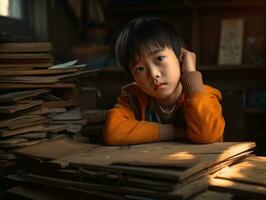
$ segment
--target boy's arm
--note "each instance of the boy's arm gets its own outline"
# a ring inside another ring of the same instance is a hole
[[[118,104],[112,109],[108,113],[104,133],[104,139],[107,144],[111,145],[134,144],[146,143],[150,142],[154,142],[158,140],[158,127],[157,123],[144,121],[139,121],[135,119],[135,114],[131,109],[126,96],[121,96],[118,100]]]
[[[116,104],[115,108],[111,109],[108,113],[104,133],[104,139],[106,144],[112,145],[135,144],[147,143],[151,142],[162,141],[171,141],[177,138],[177,132],[179,133],[178,138],[184,138],[184,129],[176,127],[172,124],[161,124],[153,122],[145,121],[144,120],[140,121],[136,120],[135,115],[130,106],[128,102],[128,98],[125,96],[121,96],[118,100],[118,104]]]
[[[220,141],[222,140],[223,133],[225,124],[224,119],[222,115],[222,110],[221,106],[219,102],[221,99],[221,93],[217,90],[208,86],[203,86],[201,73],[197,71],[193,71],[182,74],[181,80],[185,94],[184,115],[187,124],[186,135],[190,140],[196,143],[210,143]]]

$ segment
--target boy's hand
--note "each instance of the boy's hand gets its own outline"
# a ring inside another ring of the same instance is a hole
[[[179,56],[179,61],[180,59],[182,73],[188,73],[186,72],[196,71],[196,54],[185,49],[181,47],[180,55]]]

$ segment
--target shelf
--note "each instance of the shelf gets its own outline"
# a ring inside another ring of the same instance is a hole
[[[122,13],[135,12],[152,12],[173,11],[191,8],[203,8],[224,7],[238,7],[259,6],[266,6],[266,2],[263,0],[252,0],[254,1],[249,0],[243,1],[244,0],[226,1],[199,1],[201,2],[193,1],[179,1],[177,2],[173,0],[173,1],[164,2],[163,4],[159,1],[155,1],[151,4],[140,1],[138,3],[132,4],[120,3],[112,5],[109,6],[107,10],[110,13],[114,13],[118,12],[119,13],[124,12]]]
[[[210,8],[217,7],[239,7],[256,6],[266,6],[266,2],[263,0],[252,0],[254,1],[248,0],[236,0],[232,1],[210,1],[206,2],[202,1],[199,3],[198,2],[192,3],[193,6],[198,7],[212,7]]]
[[[259,70],[266,70],[266,64],[264,65],[200,65],[198,68],[199,71],[216,71],[233,70],[254,70],[252,69]]]
[[[245,113],[250,114],[266,114],[266,108],[245,108],[244,111]]]
[[[143,12],[152,12],[173,11],[173,12],[177,10],[184,9],[185,9],[185,6],[181,5],[177,5],[173,4],[175,5],[163,5],[165,6],[159,5],[141,5],[123,6],[119,6],[109,7],[107,11],[108,12],[113,14],[114,13],[126,13]]]

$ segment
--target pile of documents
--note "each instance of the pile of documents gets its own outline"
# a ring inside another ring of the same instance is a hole
[[[23,148],[15,151],[16,155],[24,160],[28,169],[9,176],[9,178],[18,182],[18,185],[10,190],[10,192],[31,198],[38,199],[34,194],[44,195],[46,197],[50,195],[60,199],[60,194],[65,191],[73,196],[77,195],[76,199],[83,199],[90,197],[109,199],[188,199],[200,193],[204,192],[209,188],[210,182],[221,170],[233,164],[241,161],[249,157],[255,145],[254,143],[238,143],[230,142],[202,145],[171,142],[154,143],[148,144],[124,146],[105,146],[76,141],[65,138],[58,138],[56,139],[32,146]],[[212,192],[208,195],[217,195],[217,193]]]
[[[39,43],[0,43],[0,138],[0,158],[1,166],[5,166],[8,161],[15,159],[15,156],[10,152],[15,149],[43,142],[62,133],[79,133],[83,125],[86,124],[86,120],[82,119],[81,113],[77,106],[79,95],[79,89],[77,86],[77,81],[79,77],[88,75],[93,73],[97,73],[97,70],[85,70],[83,65],[77,65],[77,60],[57,65],[53,65],[52,48],[51,43],[47,42]]]

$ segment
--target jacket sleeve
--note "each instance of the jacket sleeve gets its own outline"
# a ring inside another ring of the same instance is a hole
[[[128,100],[126,96],[122,96],[118,98],[118,104],[112,109],[108,112],[104,132],[104,140],[106,144],[112,145],[135,144],[153,142],[158,140],[158,124],[153,122],[141,121],[136,120],[134,112],[131,109],[129,105]]]
[[[197,77],[192,76],[199,76],[194,73],[186,76],[188,77],[183,77],[183,81],[185,79],[185,87],[184,87],[186,94],[185,102],[184,107],[184,116],[187,124],[186,135],[190,140],[196,143],[211,143],[215,142],[222,141],[225,124],[224,119],[222,115],[222,110],[221,106],[219,102],[222,97],[221,92],[209,86],[202,84],[202,90],[193,90],[193,88],[197,88],[197,86],[195,87],[192,85],[194,84],[198,85],[200,81]],[[199,80],[199,82],[194,83],[190,80]],[[200,78],[201,80],[201,73]]]

